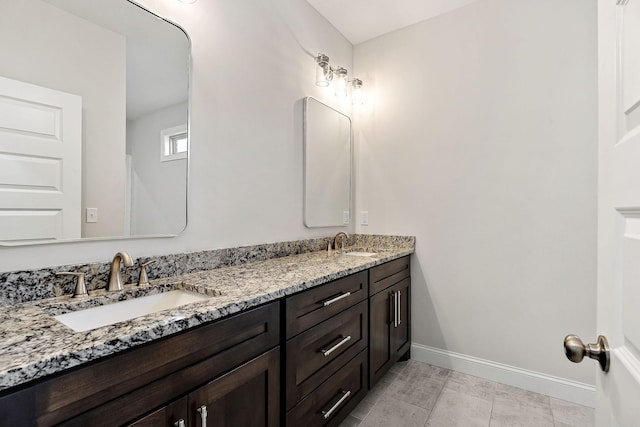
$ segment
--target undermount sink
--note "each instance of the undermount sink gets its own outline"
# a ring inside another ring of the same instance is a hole
[[[207,301],[211,296],[183,290],[170,291],[104,305],[54,316],[55,319],[77,332],[82,332],[128,320],[138,317],[196,302]]]
[[[357,251],[353,251],[351,252],[346,252],[345,255],[354,256],[366,257],[375,255],[378,253],[372,252]]]

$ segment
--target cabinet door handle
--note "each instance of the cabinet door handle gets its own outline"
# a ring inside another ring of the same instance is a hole
[[[393,292],[389,293],[389,323],[391,323],[395,326],[395,320],[396,316],[395,309],[396,311],[395,298],[395,294],[396,293]]]
[[[324,419],[328,419],[332,414],[335,410],[337,410],[344,401],[350,396],[351,392],[352,391],[345,391],[343,390],[339,393],[342,393],[342,396],[329,410],[325,411],[321,411],[321,412],[324,417]]]
[[[351,336],[347,336],[343,338],[342,338],[338,343],[328,349],[322,349],[321,351],[324,357],[328,356],[337,349],[346,343],[350,340],[351,340]]]
[[[397,327],[397,304],[396,293],[394,290],[391,294],[392,303],[393,307],[393,326],[394,328]]]
[[[340,300],[350,296],[351,294],[350,292],[346,292],[336,297],[330,299],[323,302],[323,306],[325,307],[330,305]]]
[[[178,420],[178,421],[174,423],[174,426],[179,427],[185,427],[185,423],[184,419],[182,419]]]
[[[197,410],[200,414],[201,418],[201,427],[206,427],[207,423],[207,410],[206,405],[202,405],[201,407],[197,408]]]
[[[398,315],[398,327],[401,323],[401,315],[402,317],[401,308],[401,295],[402,297],[401,291],[397,291],[397,295],[398,295],[397,299]]]
[[[394,328],[397,327],[397,321],[398,315],[397,310],[398,312],[397,298],[397,294],[394,290],[390,295],[391,302],[393,309],[393,319],[392,323]]]

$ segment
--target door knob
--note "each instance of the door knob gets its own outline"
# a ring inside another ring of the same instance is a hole
[[[610,364],[609,346],[606,338],[602,335],[598,336],[598,341],[594,344],[589,344],[585,345],[579,337],[575,335],[567,335],[564,340],[564,347],[567,358],[574,363],[578,363],[582,361],[585,356],[593,359],[598,360],[601,368],[604,372],[608,372]]]

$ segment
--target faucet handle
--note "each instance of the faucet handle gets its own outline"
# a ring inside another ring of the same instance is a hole
[[[335,251],[336,249],[340,253],[344,252],[345,246],[345,242],[349,237],[347,233],[342,231],[337,233],[333,240],[333,244]],[[338,246],[339,241],[340,243],[340,249]]]
[[[157,261],[156,259],[152,259],[140,264],[140,273],[138,282],[138,286],[143,285],[145,285],[149,283],[149,281],[146,269],[147,266]]]
[[[85,273],[79,272],[56,272],[55,274],[59,276],[63,275],[67,275],[76,276],[77,280],[76,284],[72,298],[84,298],[88,297],[88,294],[85,283]]]

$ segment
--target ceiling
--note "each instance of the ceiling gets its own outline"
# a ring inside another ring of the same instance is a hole
[[[478,0],[328,0],[306,0],[354,45],[387,33],[422,21],[466,5]]]

